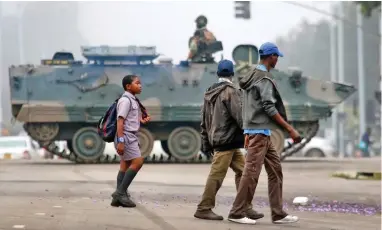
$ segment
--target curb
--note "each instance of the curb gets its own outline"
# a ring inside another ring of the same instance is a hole
[[[381,180],[381,172],[336,172],[331,175],[331,176],[340,178],[358,180]]]

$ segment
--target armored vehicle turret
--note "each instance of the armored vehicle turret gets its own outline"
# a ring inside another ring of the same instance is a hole
[[[124,75],[131,74],[140,75],[143,91],[139,97],[151,116],[151,122],[142,126],[139,135],[141,150],[147,161],[157,161],[149,156],[153,148],[154,140],[160,140],[163,148],[170,158],[157,160],[198,161],[202,155],[199,151],[201,143],[200,134],[200,111],[205,90],[217,80],[216,76],[217,64],[215,60],[200,58],[196,64],[181,60],[179,65],[172,64],[171,60],[161,60],[155,47],[143,47],[133,46],[121,47],[99,46],[84,46],[81,51],[87,62],[76,61],[71,53],[57,52],[51,60],[43,60],[39,66],[30,65],[10,66],[9,71],[11,93],[12,113],[15,119],[24,123],[24,128],[30,136],[55,154],[72,161],[86,163],[97,163],[118,162],[118,157],[104,154],[105,144],[98,136],[96,126],[98,121],[113,101],[123,93],[121,82]],[[274,77],[286,105],[289,120],[305,138],[302,143],[284,148],[284,140],[287,134],[277,127],[273,129],[272,138],[279,153],[284,158],[299,150],[315,135],[319,127],[319,120],[330,117],[332,109],[355,91],[353,86],[315,79],[303,76],[302,71],[295,69],[291,71],[272,70]],[[243,44],[236,47],[232,53],[236,66],[236,76],[247,73],[258,60],[258,51],[256,46]],[[59,152],[53,143],[57,140],[66,140],[71,154]],[[212,45],[211,54],[223,48],[221,44]],[[154,64],[154,59],[159,60],[159,64]]]

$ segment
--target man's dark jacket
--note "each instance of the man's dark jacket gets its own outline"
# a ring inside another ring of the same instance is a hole
[[[255,66],[247,75],[240,79],[239,84],[243,92],[243,129],[272,129],[272,127],[279,126],[272,118],[275,114],[279,113],[286,122],[287,120],[287,116],[285,107],[283,101],[275,83],[274,84],[272,73],[258,69]]]
[[[210,88],[208,88],[204,96],[204,102],[201,113],[201,131],[202,145],[201,152],[208,153],[214,151],[224,151],[237,148],[243,148],[244,142],[244,137],[242,127],[242,114],[241,91],[235,87],[231,82],[221,82],[213,84]]]

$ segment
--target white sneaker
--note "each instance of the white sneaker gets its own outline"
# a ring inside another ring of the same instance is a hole
[[[293,223],[298,221],[300,219],[296,216],[288,215],[282,219],[275,221],[273,221],[273,223],[278,224]]]
[[[256,220],[253,220],[246,217],[245,217],[238,219],[228,218],[228,220],[236,223],[245,224],[249,224],[253,225],[256,224]]]

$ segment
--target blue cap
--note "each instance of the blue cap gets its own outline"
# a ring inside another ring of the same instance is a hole
[[[219,75],[226,76],[230,76],[234,75],[234,66],[232,61],[228,60],[225,59],[225,60],[220,61],[218,65],[217,74]]]
[[[260,56],[267,55],[276,54],[281,57],[285,56],[280,52],[278,48],[275,44],[269,42],[265,42],[267,43],[262,44],[259,50]]]

